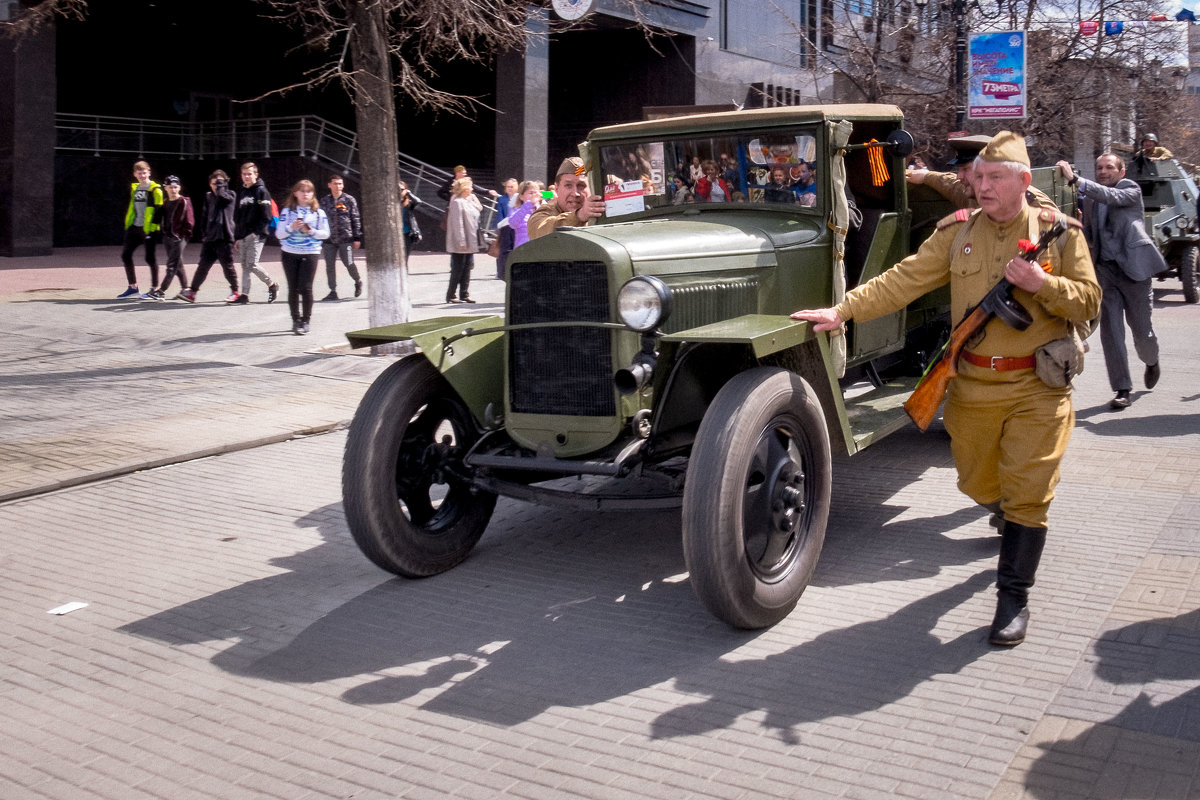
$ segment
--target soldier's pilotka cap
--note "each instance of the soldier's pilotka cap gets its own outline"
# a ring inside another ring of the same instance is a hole
[[[1010,131],[999,131],[978,155],[985,162],[1014,162],[1022,164],[1027,167],[1031,166],[1024,138]]]
[[[555,178],[563,174],[582,175],[586,171],[583,160],[578,157],[569,157],[564,159],[555,173]]]
[[[972,163],[980,151],[990,142],[992,137],[985,135],[957,135],[951,134],[946,141],[955,151],[955,157],[948,162],[946,166],[955,167],[962,166]]]

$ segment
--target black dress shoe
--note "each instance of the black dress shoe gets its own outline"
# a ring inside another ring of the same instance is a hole
[[[1144,382],[1147,389],[1153,389],[1157,383],[1161,375],[1161,371],[1159,363],[1146,366],[1144,374]]]
[[[1109,407],[1113,409],[1123,409],[1128,408],[1131,404],[1130,390],[1119,390],[1109,403]]]

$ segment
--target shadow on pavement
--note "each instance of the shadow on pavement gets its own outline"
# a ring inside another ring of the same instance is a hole
[[[55,386],[61,391],[67,391],[72,384],[106,378],[120,379],[125,381],[170,373],[183,373],[217,369],[226,369],[232,365],[228,362],[204,361],[206,362],[183,362],[142,366],[128,366],[54,372],[42,372],[34,374],[8,375],[5,379],[11,381],[10,388],[21,386]]]
[[[216,334],[210,334],[172,339],[163,339],[162,345],[208,344],[239,341],[249,339],[260,339],[264,337],[287,336],[296,336],[290,329],[286,330],[279,330],[252,332],[236,332]],[[290,325],[290,320],[281,319],[280,324],[286,324]]]
[[[764,707],[786,740],[793,725],[832,714],[855,713],[898,698],[932,673],[955,672],[988,649],[979,630],[944,645],[928,632],[937,616],[991,585],[992,569],[882,619],[833,632],[764,661],[733,664],[720,660],[765,632],[733,631],[707,614],[689,587],[682,556],[679,511],[598,514],[583,524],[575,513],[502,501],[493,525],[469,560],[448,573],[423,580],[388,579],[330,609],[311,610],[308,598],[330,594],[340,571],[362,575],[365,559],[351,546],[339,504],[315,509],[294,524],[319,530],[323,544],[271,562],[285,573],[251,581],[131,623],[122,631],[172,644],[230,642],[212,661],[227,672],[272,681],[299,683],[356,680],[341,696],[351,704],[383,704],[409,701],[421,692],[440,690],[420,706],[430,711],[513,726],[556,706],[583,707],[628,695],[673,679],[718,698],[732,687],[755,686],[772,700]],[[938,518],[897,523],[894,530],[862,529],[834,544],[834,551],[875,547],[884,564],[877,580],[906,580],[936,574],[942,565],[967,563],[995,552],[995,536],[963,542],[939,534],[984,513],[973,507]],[[655,735],[704,730],[732,720],[716,698],[678,719],[664,715]],[[848,662],[878,674],[880,693],[862,698],[861,684],[848,700],[841,682]],[[924,562],[889,573],[889,561],[911,562],[916,537]],[[945,459],[937,440],[922,439],[933,462]],[[893,475],[897,486],[912,480],[907,466]],[[871,651],[890,653],[887,659],[862,658]],[[876,484],[871,490],[887,496],[892,487]],[[887,519],[895,511],[883,506],[875,511]],[[862,506],[862,492],[847,502]]]
[[[914,688],[936,674],[954,674],[990,650],[984,629],[974,630],[944,644],[930,632],[940,616],[991,585],[994,573],[985,570],[958,585],[943,590],[904,607],[884,618],[825,633],[782,653],[754,661],[716,662],[675,682],[677,689],[711,695],[706,701],[673,709],[659,716],[652,726],[653,738],[700,734],[730,726],[737,717],[760,708],[765,712],[764,726],[777,732],[787,744],[799,744],[794,727],[836,716],[850,716],[878,709],[908,695]],[[739,687],[774,687],[778,690],[751,692]]]
[[[1077,426],[1097,435],[1151,438],[1164,438],[1200,434],[1200,414],[1158,414],[1151,416],[1129,416],[1127,412],[1112,412],[1120,416],[1107,418],[1099,422],[1093,422],[1089,419],[1098,411],[1090,409],[1086,419],[1084,414],[1077,415]]]
[[[389,579],[314,618],[298,601],[318,593],[350,557],[360,575],[365,558],[344,544],[348,536],[338,505],[318,509],[296,523],[302,527],[318,526],[325,543],[272,563],[286,573],[245,583],[126,625],[122,631],[175,645],[225,640],[232,644],[211,659],[222,670],[266,680],[301,684],[359,678],[342,696],[349,703],[380,704],[405,701],[426,688],[445,686],[441,693],[421,705],[428,710],[509,726],[529,719],[556,705],[578,707],[629,694],[713,661],[758,635],[730,630],[704,612],[684,578],[677,513],[606,514],[597,531],[581,531],[552,511],[537,509],[522,526],[511,524],[494,536],[487,532],[471,558],[450,572],[424,580]],[[304,625],[298,633],[279,630]],[[546,532],[563,530],[561,538]]]
[[[991,514],[962,493],[955,496],[960,507],[951,513],[897,519],[912,512],[914,506],[900,504],[896,498],[908,494],[921,503],[919,488],[923,475],[934,469],[953,469],[948,437],[939,421],[924,434],[910,425],[854,457],[835,460],[832,506],[823,552],[812,583],[824,587],[922,579],[940,574],[947,567],[970,564],[978,560],[996,558],[1000,539],[986,521]]]
[[[1095,645],[1095,676],[1109,684],[1148,687],[1114,717],[1069,739],[1041,745],[1044,753],[1028,770],[1025,787],[1029,795],[1048,800],[1062,796],[1064,777],[1076,772],[1079,795],[1100,800],[1148,800],[1168,796],[1184,796],[1170,790],[1173,778],[1194,777],[1199,769],[1196,756],[1200,747],[1193,748],[1190,754],[1170,749],[1175,743],[1160,745],[1155,740],[1127,743],[1128,750],[1123,756],[1121,730],[1200,744],[1200,684],[1181,694],[1180,682],[1200,683],[1200,609],[1179,616],[1139,622],[1103,634]],[[1103,774],[1111,767],[1116,767],[1117,775]],[[1176,789],[1189,783],[1178,781]]]
[[[1177,288],[1154,286],[1152,292],[1153,297],[1152,301],[1154,309],[1168,309],[1176,307],[1191,305],[1183,298],[1183,292],[1181,283]]]

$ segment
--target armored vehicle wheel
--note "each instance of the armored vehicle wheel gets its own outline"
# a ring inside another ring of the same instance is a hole
[[[1198,261],[1200,261],[1200,247],[1192,244],[1184,250],[1180,259],[1179,270],[1179,275],[1182,285],[1185,302],[1196,304],[1198,300],[1197,287],[1197,279]]]
[[[740,374],[723,387],[704,416],[692,450],[684,493],[682,515],[683,551],[694,589],[709,612],[736,628],[768,628],[792,611],[813,574],[823,543],[830,503],[831,473],[830,443],[822,409],[812,388],[804,379],[783,369],[758,368]]]
[[[408,577],[423,577],[446,571],[464,560],[489,522],[496,500],[495,494],[473,491],[462,477],[462,456],[479,435],[470,414],[453,389],[423,356],[412,356],[395,363],[380,375],[364,395],[350,427],[343,463],[343,497],[345,514],[355,542],[369,559],[383,569]]]

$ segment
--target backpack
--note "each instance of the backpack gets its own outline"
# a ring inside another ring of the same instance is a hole
[[[274,237],[279,221],[279,209],[274,199],[272,197],[270,201],[271,220],[268,224],[268,234]]]

